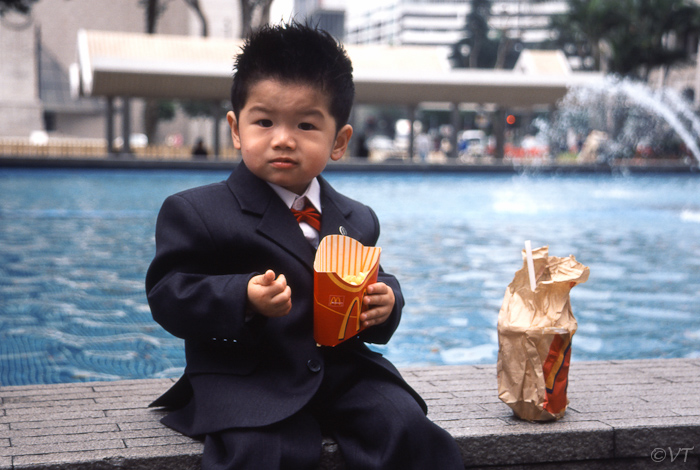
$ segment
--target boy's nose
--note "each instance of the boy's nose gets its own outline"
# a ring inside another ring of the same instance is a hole
[[[274,149],[295,149],[295,141],[293,137],[293,133],[285,126],[279,126],[274,135],[271,143]]]

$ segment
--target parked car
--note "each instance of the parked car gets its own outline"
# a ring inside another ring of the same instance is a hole
[[[458,139],[458,152],[460,156],[483,156],[486,152],[487,140],[485,132],[481,130],[465,130],[460,133]]]

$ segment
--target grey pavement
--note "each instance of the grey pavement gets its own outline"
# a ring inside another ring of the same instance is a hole
[[[466,469],[631,469],[700,468],[700,358],[590,362],[573,362],[570,369],[569,406],[563,419],[555,422],[531,423],[514,417],[509,407],[497,398],[496,365],[446,366],[405,368],[400,371],[429,404],[429,417],[452,434],[462,449]],[[163,426],[159,421],[163,411],[146,408],[147,404],[173,384],[171,379],[138,380],[8,387],[0,387],[0,469],[182,469],[199,468],[202,445]],[[320,470],[345,469],[334,442],[326,440]]]

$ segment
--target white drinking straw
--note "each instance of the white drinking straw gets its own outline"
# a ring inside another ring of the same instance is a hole
[[[532,252],[531,241],[527,239],[525,242],[526,256],[530,285],[532,291],[534,292],[536,288],[536,283],[533,258]]]

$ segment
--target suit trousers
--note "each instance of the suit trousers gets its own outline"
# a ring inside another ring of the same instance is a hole
[[[411,469],[420,470],[437,468],[442,470],[463,469],[464,465],[459,448],[451,435],[428,419],[419,404],[403,387],[372,370],[363,370],[362,366],[330,355],[326,360],[324,378],[320,388],[310,404],[286,420],[265,427],[229,429],[206,436],[202,464],[204,470],[244,469],[317,470],[320,458],[322,435],[328,435],[335,439],[348,469],[404,470]]]

